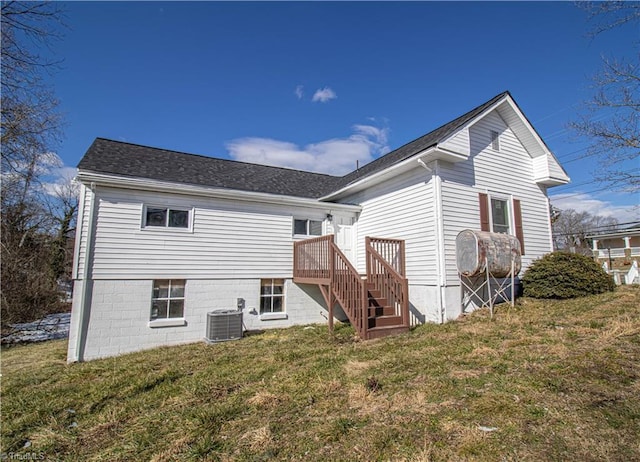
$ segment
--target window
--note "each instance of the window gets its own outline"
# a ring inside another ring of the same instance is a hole
[[[489,231],[499,233],[505,233],[514,234],[519,240],[521,247],[521,254],[525,256],[525,250],[521,203],[520,199],[508,199],[499,196],[495,197],[485,193],[479,193],[480,225],[481,231]]]
[[[279,313],[284,313],[284,279],[263,279],[261,282],[260,307],[260,314]]]
[[[497,131],[491,130],[490,132],[491,146],[493,150],[498,151],[500,150],[499,136],[499,132]]]
[[[500,233],[504,233],[508,234],[510,230],[509,220],[508,201],[503,199],[491,198],[491,208],[492,228],[493,232]]]
[[[305,219],[294,219],[294,235],[303,235],[322,236],[322,221],[313,220]]]
[[[185,280],[153,280],[153,287],[151,313],[151,321],[184,317],[185,284]]]
[[[160,227],[179,228],[186,229],[190,228],[190,210],[165,207],[145,206],[143,216],[143,227]]]

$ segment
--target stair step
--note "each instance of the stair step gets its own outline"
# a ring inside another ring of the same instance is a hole
[[[394,335],[405,333],[409,331],[409,327],[403,326],[385,326],[383,327],[378,327],[372,328],[367,331],[367,339],[374,339]]]
[[[368,296],[372,298],[381,298],[382,296],[382,294],[380,290],[370,289],[368,289]]]
[[[382,316],[370,317],[368,320],[368,325],[369,329],[377,328],[382,327],[396,327],[402,325],[402,317],[395,315],[390,315],[386,316]]]
[[[386,305],[387,306],[369,306],[368,311],[368,317],[389,316],[395,315],[395,311],[394,307]]]
[[[368,300],[369,306],[388,306],[389,304],[387,299],[386,298],[378,297],[369,297]]]

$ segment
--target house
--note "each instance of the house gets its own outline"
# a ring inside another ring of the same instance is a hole
[[[627,283],[626,284],[638,283],[639,279],[638,266],[640,263],[640,227],[634,226],[628,228],[605,232],[598,233],[586,236],[587,238],[592,240],[592,246],[594,259],[602,265],[612,275],[617,284]]]
[[[205,335],[207,314],[213,310],[243,308],[243,323],[247,330],[320,322],[332,324],[334,317],[347,316],[358,328],[369,329],[367,338],[408,328],[408,324],[449,321],[462,313],[460,279],[456,267],[456,236],[461,230],[472,229],[513,234],[521,240],[523,268],[553,249],[547,188],[567,183],[570,179],[508,92],[504,92],[456,119],[342,177],[194,155],[97,138],[77,166],[81,191],[73,273],[74,292],[68,361],[81,361],[164,345],[201,341]],[[373,274],[386,285],[385,294],[370,285],[357,274]],[[377,302],[396,306],[388,314]],[[331,264],[331,276],[317,263]]]

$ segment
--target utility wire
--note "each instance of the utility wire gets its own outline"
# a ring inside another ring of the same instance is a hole
[[[610,189],[610,187],[609,186],[598,189],[589,191],[585,191],[577,193],[566,195],[561,195],[563,196],[557,199],[558,201],[577,196],[581,195],[590,194],[595,192],[599,192]],[[553,197],[551,199],[553,202]]]

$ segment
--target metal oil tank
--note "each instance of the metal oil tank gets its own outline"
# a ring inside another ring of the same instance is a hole
[[[469,230],[463,230],[456,236],[456,261],[458,272],[465,277],[472,277],[485,274],[488,266],[489,274],[496,278],[506,277],[510,275],[513,259],[514,276],[518,274],[521,268],[521,248],[519,240],[514,236],[508,234]]]

